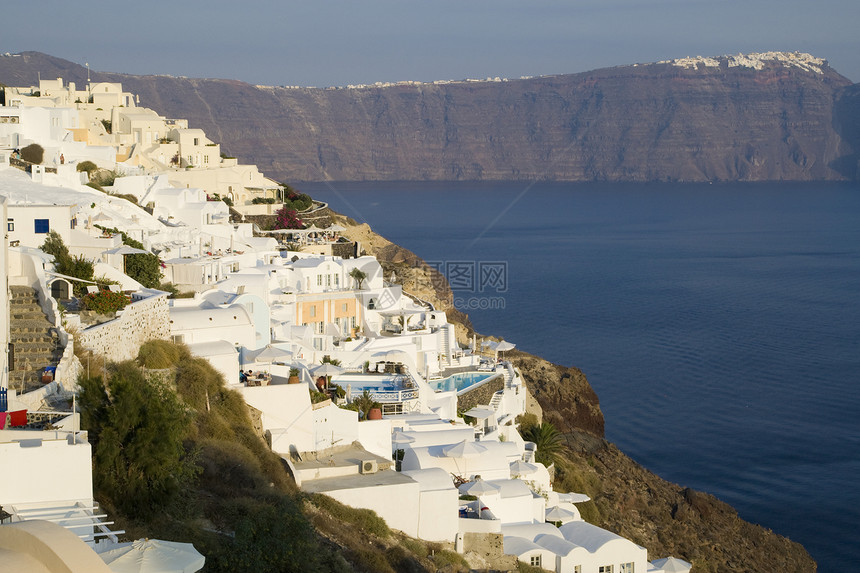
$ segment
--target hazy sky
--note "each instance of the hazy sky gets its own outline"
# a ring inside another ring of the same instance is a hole
[[[759,51],[802,51],[826,58],[835,69],[854,81],[860,81],[860,0],[586,0],[582,1],[428,0],[423,2],[388,0],[281,1],[271,0],[150,0],[135,2],[96,0],[35,0],[3,3],[0,52],[40,51],[80,63],[89,62],[92,70],[228,78],[269,85],[338,86],[379,81],[456,79],[573,73],[603,67],[697,55],[712,56]]]

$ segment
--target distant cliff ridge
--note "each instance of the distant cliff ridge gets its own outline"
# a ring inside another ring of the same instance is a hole
[[[585,73],[505,81],[477,81],[392,84],[321,89],[253,86],[239,81],[93,73],[93,80],[122,82],[127,90],[139,94],[141,104],[169,117],[186,117],[241,160],[254,164],[278,180],[478,180],[535,179],[585,181],[732,181],[857,179],[860,148],[857,87],[829,67],[825,60],[805,54],[775,52],[714,58],[691,58],[603,69]],[[76,64],[34,52],[16,57],[0,57],[0,81],[9,85],[35,85],[37,73],[83,83],[87,70]]]

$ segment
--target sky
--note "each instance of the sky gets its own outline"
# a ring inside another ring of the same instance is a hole
[[[0,52],[39,51],[80,63],[99,71],[235,79],[261,85],[338,86],[407,80],[424,81],[497,77],[508,78],[582,72],[600,68],[692,56],[706,56],[769,51],[802,51],[827,59],[832,67],[852,81],[860,81],[860,0],[521,0],[305,0],[301,2],[269,0],[152,0],[133,2],[98,0],[36,0],[5,3],[0,28]]]

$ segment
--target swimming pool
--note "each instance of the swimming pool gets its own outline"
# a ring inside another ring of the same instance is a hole
[[[458,392],[479,383],[483,382],[491,377],[496,376],[494,373],[476,372],[464,372],[454,374],[446,378],[440,380],[432,381],[429,384],[432,389],[437,392],[451,391],[454,390]]]

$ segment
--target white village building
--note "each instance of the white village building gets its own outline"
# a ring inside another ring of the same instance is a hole
[[[54,79],[30,88],[7,88],[7,107],[0,107],[0,212],[7,222],[0,260],[4,287],[28,289],[58,338],[59,360],[44,371],[53,380],[36,391],[14,391],[9,319],[0,334],[3,347],[0,382],[6,404],[32,412],[45,411],[54,398],[71,396],[83,364],[72,355],[76,343],[114,360],[130,359],[145,340],[173,338],[208,360],[258,414],[267,442],[286,462],[297,484],[305,491],[325,493],[349,505],[373,509],[391,526],[417,538],[449,543],[461,552],[492,538],[520,560],[557,571],[632,573],[649,571],[646,551],[628,540],[584,522],[574,504],[584,498],[552,491],[551,470],[535,460],[536,446],[520,437],[515,419],[526,410],[527,391],[521,373],[510,363],[460,346],[445,313],[409,295],[402,286],[385,280],[380,263],[371,256],[332,256],[340,228],[291,231],[308,250],[284,251],[277,236],[257,237],[250,223],[231,222],[227,205],[212,196],[228,197],[242,214],[270,213],[278,205],[253,204],[254,198],[281,198],[284,189],[252,167],[221,157],[220,146],[182,120],[169,120],[139,105],[119,84],[95,83],[82,90]],[[12,504],[22,516],[33,507],[76,507],[94,513],[87,436],[68,427],[63,433],[18,435],[16,430],[0,430],[0,461],[48,474],[57,462],[69,468],[52,490],[26,472],[7,476],[0,486],[0,505]],[[72,254],[95,260],[99,273],[117,281],[133,302],[108,320],[94,324],[67,315],[63,321],[58,300],[69,300],[76,279],[58,274],[50,258],[37,249],[50,231],[57,231]],[[127,275],[120,231],[160,257],[165,279],[195,296],[168,300],[166,292],[144,288]],[[121,173],[106,194],[89,187],[75,165],[86,160]],[[46,150],[44,163],[22,171],[13,150],[37,142]],[[94,538],[112,535],[83,519]],[[75,324],[80,333],[72,340],[63,324]],[[0,312],[10,317],[10,301],[3,301]],[[487,399],[467,402],[481,390]]]

